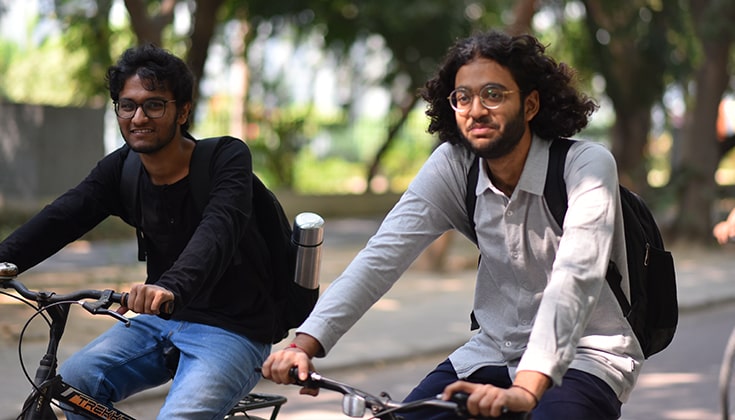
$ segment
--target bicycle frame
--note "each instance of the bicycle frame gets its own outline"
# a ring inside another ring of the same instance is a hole
[[[20,418],[27,420],[57,420],[56,416],[51,408],[51,401],[54,400],[59,404],[64,406],[63,410],[71,410],[79,413],[83,413],[94,419],[107,419],[134,420],[134,418],[117,409],[98,402],[91,397],[64,382],[59,374],[41,384],[33,392],[26,401]]]
[[[38,299],[39,312],[43,311],[48,314],[50,321],[48,347],[37,368],[34,380],[34,389],[24,404],[20,418],[27,420],[53,420],[57,418],[51,407],[53,400],[58,405],[63,405],[65,410],[71,410],[83,413],[96,419],[109,419],[134,420],[134,418],[114,408],[101,403],[66,383],[56,371],[58,361],[57,356],[58,348],[67,323],[69,313],[72,302],[52,304],[47,304],[43,299]],[[108,307],[115,300],[121,299],[122,295],[115,294],[111,291],[104,291],[97,307]],[[49,297],[54,294],[41,293],[41,296]],[[124,318],[123,322],[129,325],[130,321]]]
[[[18,418],[24,420],[58,420],[52,406],[58,406],[62,410],[75,412],[93,419],[134,420],[134,418],[119,410],[98,401],[63,381],[62,377],[57,372],[57,356],[60,343],[66,327],[71,306],[79,302],[91,314],[105,314],[113,317],[129,326],[131,320],[108,309],[113,303],[126,303],[128,293],[116,293],[111,290],[84,290],[65,295],[57,295],[52,292],[32,292],[15,279],[18,273],[14,265],[0,262],[0,288],[11,288],[16,290],[24,302],[35,301],[37,305],[36,314],[30,318],[46,313],[49,321],[49,334],[48,345],[44,354],[40,361],[33,380],[33,390],[24,403],[22,411]],[[272,408],[270,420],[275,420],[281,406],[287,402],[285,396],[253,393],[245,396],[224,418],[240,417],[255,420],[263,420],[246,412],[264,408]],[[97,299],[91,302],[83,299]]]

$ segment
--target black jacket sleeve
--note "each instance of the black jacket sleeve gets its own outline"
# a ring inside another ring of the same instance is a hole
[[[111,214],[120,215],[120,201],[118,195],[123,152],[121,148],[101,159],[82,182],[47,205],[37,214],[6,238],[0,245],[0,261],[15,263],[21,272],[34,266],[54,254],[71,242],[78,239]]]

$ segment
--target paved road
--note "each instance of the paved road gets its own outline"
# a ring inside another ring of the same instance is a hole
[[[360,364],[383,363],[392,360],[402,360],[445,352],[461,344],[469,337],[468,316],[471,306],[474,281],[473,266],[476,262],[476,249],[464,239],[454,238],[447,271],[439,273],[422,270],[420,262],[410,269],[391,291],[348,332],[329,356],[318,362],[322,369],[340,369]],[[79,241],[22,277],[27,283],[42,288],[64,289],[98,287],[125,288],[127,283],[138,281],[144,277],[144,268],[136,260],[135,244],[131,242],[92,245]],[[684,312],[732,300],[735,296],[735,284],[730,273],[735,273],[735,248],[710,250],[674,249],[678,277],[680,304]],[[3,379],[3,391],[0,396],[0,420],[16,410],[28,389],[17,363],[17,334],[28,314],[24,308],[0,296],[0,375]],[[324,259],[322,265],[322,283],[325,287],[350,261],[378,226],[375,220],[354,219],[330,221],[325,225]],[[62,346],[61,360],[115,321],[86,315],[83,311],[72,311],[71,323]],[[26,363],[35,364],[44,347],[45,332],[41,325],[27,333],[23,349]],[[159,398],[165,388],[144,395]]]
[[[669,348],[648,360],[645,365],[630,401],[623,406],[622,420],[716,420],[720,418],[718,375],[725,343],[735,323],[735,302],[684,313],[675,340]],[[423,354],[406,360],[337,369],[321,370],[321,374],[375,394],[385,390],[394,398],[399,400],[409,393],[418,381],[447,355],[441,352],[434,354]],[[324,390],[315,398],[298,394],[299,387],[277,385],[263,380],[255,390],[261,392],[272,393],[287,396],[288,402],[281,411],[278,420],[348,420],[341,412],[340,395]],[[161,399],[147,401],[135,400],[128,403],[124,409],[139,413],[142,419],[158,411]],[[254,413],[267,418],[269,410],[261,410]]]

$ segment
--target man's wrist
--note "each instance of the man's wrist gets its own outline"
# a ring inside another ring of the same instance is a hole
[[[308,352],[303,348],[296,344],[297,343],[292,342],[286,347],[288,348],[295,349],[300,351],[308,355]]]
[[[552,382],[548,376],[540,372],[534,371],[524,371],[526,370],[518,372],[512,386],[523,390],[534,397],[536,404],[540,400],[545,391],[551,386]]]
[[[523,391],[531,397],[532,397],[534,403],[533,408],[537,407],[539,403],[539,397],[530,390],[524,387],[524,386],[514,384],[510,387],[519,389]]]
[[[301,351],[306,354],[310,358],[316,357],[315,355],[319,354],[322,348],[320,343],[313,337],[307,334],[299,333],[294,338],[287,348],[290,348]]]

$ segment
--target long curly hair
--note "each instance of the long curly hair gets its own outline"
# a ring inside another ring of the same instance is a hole
[[[535,37],[528,35],[513,36],[497,31],[489,31],[475,34],[467,38],[459,40],[449,49],[443,63],[434,77],[428,81],[419,94],[428,104],[426,114],[430,119],[428,130],[431,134],[438,133],[439,141],[468,146],[467,141],[458,129],[455,118],[455,112],[451,107],[447,98],[454,88],[456,74],[460,67],[477,58],[486,58],[494,61],[508,69],[521,91],[521,100],[534,90],[538,91],[540,102],[539,112],[530,122],[530,129],[541,138],[572,137],[588,124],[590,115],[599,107],[595,101],[576,89],[573,83],[576,81],[576,72],[566,64],[557,62],[545,53],[545,47]]]

